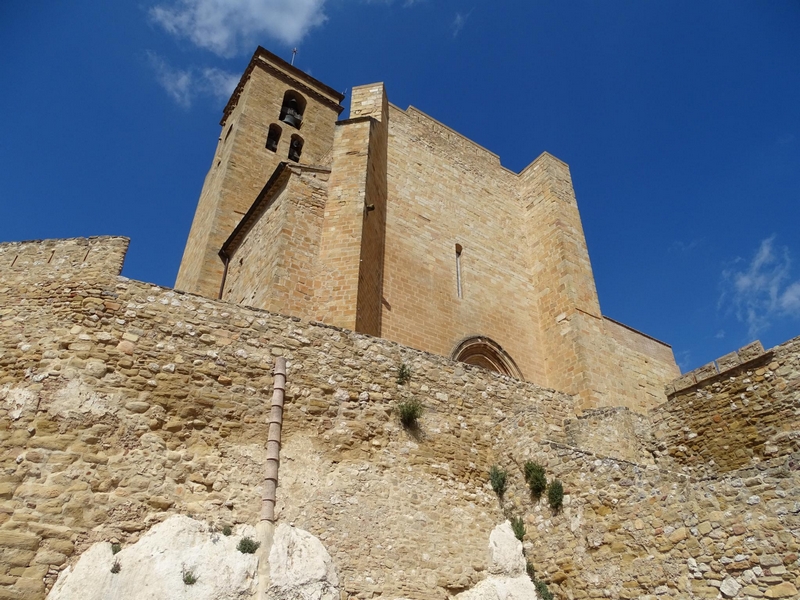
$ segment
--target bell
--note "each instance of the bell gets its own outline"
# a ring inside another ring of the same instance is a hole
[[[300,157],[302,149],[302,143],[297,140],[293,140],[290,145],[288,156],[289,159],[296,162],[299,162]]]
[[[290,125],[298,129],[302,121],[302,117],[297,109],[297,102],[294,98],[290,98],[283,106],[283,114],[281,118],[281,121]]]

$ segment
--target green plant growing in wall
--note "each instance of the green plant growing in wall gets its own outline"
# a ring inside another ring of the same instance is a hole
[[[199,578],[194,574],[193,570],[188,570],[184,567],[182,570],[182,580],[185,585],[192,585],[196,583]]]
[[[524,465],[524,473],[525,479],[529,486],[532,495],[537,501],[545,491],[547,487],[547,481],[544,468],[542,465],[532,461],[526,461]]]
[[[531,581],[534,583],[536,582],[535,571],[533,564],[528,560],[526,560],[526,572]]]
[[[422,405],[418,399],[411,399],[399,403],[397,406],[398,413],[401,424],[408,429],[416,429],[419,425],[418,421],[422,415],[423,409]]]
[[[551,509],[556,513],[560,512],[563,504],[563,499],[564,493],[563,486],[560,480],[554,479],[548,487],[547,491],[548,503]]]
[[[118,574],[121,570],[121,564],[119,560],[115,560],[111,567],[110,572],[113,574]]]
[[[260,542],[256,542],[256,541],[249,537],[245,536],[238,542],[237,549],[241,552],[245,554],[254,554],[260,546]]]
[[[507,473],[496,465],[493,465],[490,470],[489,475],[490,481],[492,488],[498,497],[502,498],[506,490],[507,478]]]
[[[112,543],[111,546],[112,555],[115,555],[121,551],[121,544],[119,543]]]
[[[524,536],[526,531],[523,519],[520,517],[512,517],[510,520],[512,530],[515,536],[519,541],[523,541]]]
[[[227,525],[223,526],[221,531],[224,536],[228,536],[232,535],[232,528],[230,525]]]
[[[540,580],[535,580],[534,585],[540,600],[554,600],[554,596],[547,586],[547,584]]]
[[[411,375],[411,369],[403,362],[398,369],[398,372],[396,380],[398,385],[404,385],[410,381]]]

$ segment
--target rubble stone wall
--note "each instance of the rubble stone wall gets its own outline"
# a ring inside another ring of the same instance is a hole
[[[574,419],[577,398],[377,338],[120,278],[117,261],[90,277],[82,261],[52,277],[0,270],[0,599],[42,598],[58,573],[94,541],[117,540],[125,546],[172,513],[185,513],[215,525],[255,523],[259,512],[274,356],[287,357],[288,378],[278,504],[279,522],[294,523],[321,539],[340,571],[343,588],[350,598],[445,598],[481,582],[487,575],[486,538],[506,517],[521,517],[526,525],[525,546],[538,575],[561,598],[759,598],[796,597],[800,574],[800,454],[788,443],[776,443],[778,450],[724,471],[699,468],[703,461],[679,461],[669,441],[692,422],[694,407],[674,399],[647,417],[621,409],[589,411]],[[789,427],[796,402],[797,343],[797,339],[771,351],[768,377],[745,364],[758,388],[735,392],[750,394],[765,422],[768,398],[777,424]],[[536,460],[565,484],[564,508],[558,513],[531,497],[521,475],[525,460]],[[397,418],[398,402],[418,399],[425,408],[417,428],[405,430]],[[508,489],[501,501],[490,488],[487,473],[493,464],[508,471]],[[400,386],[396,377],[402,363],[411,368],[411,381]],[[725,392],[725,384],[704,391],[706,404]],[[109,238],[109,255],[125,241]]]

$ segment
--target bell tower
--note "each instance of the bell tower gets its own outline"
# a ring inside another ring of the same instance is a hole
[[[218,298],[223,277],[224,265],[218,254],[224,242],[244,216],[279,164],[283,162],[294,162],[314,165],[324,163],[329,157],[334,137],[335,124],[342,109],[343,95],[301,71],[260,46],[256,51],[223,112],[221,133],[210,169],[206,176],[175,284],[175,288],[213,298]]]

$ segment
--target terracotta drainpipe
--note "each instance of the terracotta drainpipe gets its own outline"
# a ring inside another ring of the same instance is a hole
[[[257,570],[258,581],[256,599],[266,600],[270,582],[269,555],[273,543],[275,524],[275,509],[281,441],[281,434],[286,378],[286,359],[282,357],[276,357],[273,374],[274,378],[267,444],[267,458],[264,491],[262,497],[262,506],[259,521],[256,526],[257,537],[261,544],[259,551],[259,562]]]
[[[281,435],[286,378],[286,359],[278,356],[275,361],[274,374],[274,389],[269,420],[269,426],[267,444],[267,459],[264,492],[262,498],[262,507],[260,517],[261,521],[275,522],[276,487],[277,489],[281,441]]]

